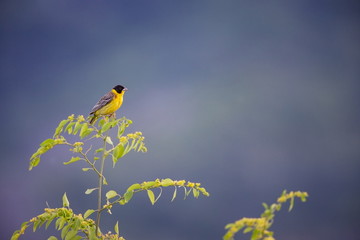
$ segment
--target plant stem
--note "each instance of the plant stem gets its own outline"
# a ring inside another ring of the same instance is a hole
[[[98,198],[98,208],[96,220],[96,234],[98,237],[99,230],[100,220],[102,205],[102,194],[103,178],[104,165],[106,157],[106,139],[108,135],[107,133],[104,139],[103,152],[103,153],[101,161],[100,173],[99,178]]]
[[[93,171],[95,171],[99,177],[99,178],[102,177],[102,174],[96,169],[95,164],[90,161],[87,156],[87,154],[90,149],[88,151],[84,153],[83,151],[78,152],[83,156],[83,160],[84,160],[92,167]],[[74,147],[74,144],[69,143],[67,142],[64,143],[69,146]]]
[[[114,201],[109,203],[104,207],[99,210],[96,211],[101,212],[107,209],[115,204],[119,203],[123,198],[124,200],[124,196],[120,196],[117,200]],[[135,193],[147,190],[148,189],[140,189],[136,190],[133,190],[133,193]],[[149,189],[151,189],[150,187]]]

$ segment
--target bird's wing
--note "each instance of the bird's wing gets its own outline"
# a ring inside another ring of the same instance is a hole
[[[114,96],[114,95],[111,91],[109,92],[102,97],[101,98],[95,105],[91,111],[90,115],[91,114],[92,114],[106,105],[110,103]]]

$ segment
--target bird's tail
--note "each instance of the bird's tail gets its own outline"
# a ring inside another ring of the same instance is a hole
[[[97,117],[96,115],[92,115],[94,116],[89,116],[91,117],[90,122],[91,125],[96,121]]]

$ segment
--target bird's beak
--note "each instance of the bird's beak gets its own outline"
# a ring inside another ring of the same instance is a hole
[[[123,91],[127,91],[128,89],[125,87],[123,90]]]

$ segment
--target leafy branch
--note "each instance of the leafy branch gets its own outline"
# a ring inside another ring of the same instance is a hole
[[[110,240],[126,240],[119,236],[118,228],[114,228],[116,233],[117,234],[101,234],[97,238],[95,221],[87,217],[93,212],[88,211],[83,214],[74,214],[73,210],[69,207],[70,205],[65,192],[63,196],[63,208],[45,208],[43,213],[22,224],[20,229],[14,232],[11,240],[17,240],[21,235],[25,234],[25,230],[33,225],[33,230],[34,232],[39,228],[45,224],[45,229],[47,229],[52,222],[56,219],[55,224],[56,230],[61,231],[61,239],[70,240],[78,240],[82,239],[97,240],[103,239]],[[57,240],[56,236],[50,236],[47,240]]]
[[[86,161],[91,167],[90,169],[83,169],[83,171],[94,170],[98,175],[102,175],[99,170],[95,167],[95,163],[99,158],[95,156],[92,162],[88,156],[91,147],[85,153],[83,150],[83,146],[85,142],[77,141],[79,142],[69,143],[63,135],[60,134],[65,133],[72,135],[78,135],[81,139],[88,137],[85,141],[95,138],[100,138],[107,144],[111,145],[110,149],[106,150],[102,147],[95,150],[95,154],[103,151],[103,157],[107,157],[111,154],[114,168],[120,158],[124,156],[132,150],[139,152],[146,152],[147,150],[144,143],[144,138],[141,132],[130,133],[123,137],[124,130],[131,125],[132,121],[124,117],[120,119],[105,119],[100,120],[97,127],[86,122],[83,116],[81,114],[75,119],[74,115],[70,115],[67,119],[60,122],[54,133],[53,138],[45,139],[40,145],[37,151],[30,158],[29,170],[31,170],[39,164],[41,156],[57,145],[66,145],[71,147],[69,150],[75,153],[78,153],[82,156],[72,157],[69,161],[64,163],[65,165],[82,160]],[[114,127],[117,127],[117,137],[118,143],[114,145],[112,138],[106,134],[109,129]]]
[[[107,202],[100,211],[107,209],[109,210],[114,204],[118,204],[123,205],[129,202],[132,198],[134,193],[140,192],[142,191],[146,191],[149,199],[152,205],[154,205],[161,195],[162,191],[162,187],[168,187],[172,186],[176,188],[173,193],[172,202],[176,198],[177,194],[177,188],[184,188],[184,199],[192,192],[194,197],[198,198],[201,192],[205,196],[209,196],[209,194],[204,187],[200,187],[201,183],[194,183],[189,181],[181,180],[176,181],[168,178],[162,180],[158,179],[154,181],[150,181],[141,183],[136,183],[127,188],[126,192],[122,195],[118,194],[115,190],[111,190],[106,193]],[[156,188],[160,188],[160,193],[156,198],[152,189]],[[117,200],[111,202],[110,199],[116,198],[117,196]]]
[[[235,234],[244,228],[243,233],[248,233],[252,231],[251,240],[276,240],[273,236],[273,232],[268,230],[273,223],[276,211],[280,211],[283,203],[290,201],[289,211],[291,211],[294,205],[294,201],[296,197],[301,199],[302,203],[306,201],[308,196],[307,192],[299,192],[301,191],[294,192],[292,191],[288,193],[284,190],[281,196],[277,200],[277,202],[270,205],[270,206],[265,203],[263,203],[265,210],[259,218],[243,218],[233,223],[230,223],[225,226],[225,229],[229,229],[223,237],[223,240],[233,240]]]
[[[61,238],[67,240],[87,239],[94,240],[124,240],[119,236],[118,223],[114,227],[116,234],[102,234],[100,230],[100,220],[101,214],[105,209],[110,213],[111,208],[116,204],[123,205],[129,202],[136,192],[146,191],[150,201],[153,205],[160,198],[163,187],[174,187],[174,191],[172,201],[176,197],[178,188],[184,188],[185,199],[191,192],[196,199],[201,194],[209,197],[209,193],[198,183],[182,180],[176,181],[169,178],[141,183],[136,183],[130,186],[125,193],[121,195],[112,189],[105,194],[106,200],[106,204],[103,203],[103,194],[102,189],[104,184],[108,184],[104,174],[105,161],[110,158],[114,168],[119,160],[131,151],[143,152],[147,151],[141,131],[137,132],[125,134],[125,130],[132,124],[132,121],[124,117],[119,119],[111,118],[105,118],[98,121],[97,125],[92,125],[88,123],[82,115],[77,116],[71,115],[66,119],[61,121],[56,128],[53,137],[43,141],[37,150],[30,158],[29,170],[31,170],[39,164],[44,154],[56,146],[61,145],[67,146],[74,155],[70,160],[63,162],[65,166],[79,161],[83,161],[90,167],[82,168],[83,171],[92,171],[98,176],[98,187],[87,189],[84,194],[90,194],[97,190],[98,192],[98,205],[96,210],[92,209],[88,209],[85,213],[76,215],[69,207],[69,202],[65,193],[63,197],[63,208],[46,208],[44,213],[22,224],[20,229],[14,232],[11,240],[16,240],[22,235],[28,227],[32,225],[34,231],[44,224],[46,229],[54,219],[57,219],[55,225],[56,229],[61,231]],[[98,139],[102,142],[102,146],[96,149],[92,149],[92,145],[88,146],[88,141],[92,139]],[[67,135],[77,136],[79,140],[74,142],[67,140]],[[153,189],[160,188],[160,193],[155,197]],[[89,219],[89,215],[96,213],[96,220]],[[110,137],[109,130],[115,131],[115,137]],[[48,240],[53,240],[58,239],[52,235]]]

